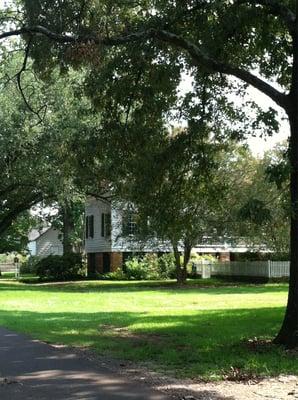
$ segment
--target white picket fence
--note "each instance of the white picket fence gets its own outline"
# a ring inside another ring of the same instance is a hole
[[[270,262],[269,260],[269,277],[277,278],[280,277],[289,277],[290,273],[290,262],[288,261],[276,261]]]
[[[276,278],[289,277],[290,265],[289,261],[244,261],[246,262],[230,261],[232,262],[217,263],[207,264],[209,263],[196,264],[196,273],[206,277],[211,274],[211,276],[233,276],[256,277]],[[207,271],[210,270],[210,273]]]
[[[15,264],[13,263],[0,263],[0,271],[3,272],[15,272],[16,268]]]

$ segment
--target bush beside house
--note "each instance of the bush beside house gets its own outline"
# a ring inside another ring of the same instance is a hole
[[[108,273],[101,276],[105,279],[122,280],[150,280],[171,279],[175,277],[175,265],[174,258],[172,254],[165,254],[161,256],[154,254],[147,254],[142,257],[133,257],[127,260],[124,264],[122,269],[119,269],[114,272]]]
[[[49,280],[62,281],[81,278],[86,276],[86,270],[82,260],[82,255],[73,253],[60,256],[56,255],[51,255],[38,261],[36,267],[36,273],[39,278],[45,280]]]

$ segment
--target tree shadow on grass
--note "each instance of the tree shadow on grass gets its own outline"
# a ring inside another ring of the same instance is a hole
[[[248,338],[272,338],[277,332],[283,316],[284,307],[272,308],[217,310],[208,310],[189,315],[152,315],[148,313],[126,312],[107,312],[85,313],[81,310],[74,312],[51,312],[7,311],[0,310],[0,324],[11,329],[29,334],[35,338],[53,343],[58,343],[75,346],[89,347],[102,355],[145,363],[154,369],[165,371],[183,377],[217,377],[228,373],[232,368],[264,375],[275,375],[281,373],[298,374],[298,368],[297,358],[274,346],[270,346],[264,351],[253,351],[247,344]]]
[[[223,286],[218,285],[214,286],[210,285],[204,286],[204,283],[193,284],[182,286],[172,281],[128,281],[118,282],[96,281],[82,281],[64,282],[42,283],[35,283],[35,284],[11,282],[8,281],[4,282],[0,280],[0,291],[28,291],[78,293],[82,293],[86,292],[93,293],[101,293],[117,291],[124,293],[136,292],[140,291],[153,292],[157,290],[170,293],[201,293],[213,295],[234,294],[242,294],[249,293],[253,294],[266,293],[278,293],[282,292],[287,293],[288,289],[288,284],[273,284],[269,285],[259,284],[245,284],[241,283],[237,284],[233,283],[229,285],[224,284]]]

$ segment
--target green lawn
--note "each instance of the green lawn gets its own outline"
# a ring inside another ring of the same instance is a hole
[[[33,337],[50,342],[81,346],[89,346],[101,354],[118,358],[144,362],[151,368],[182,376],[216,379],[227,373],[233,368],[262,375],[285,373],[298,374],[297,357],[273,346],[267,345],[258,347],[258,352],[252,351],[252,346],[245,344],[249,338],[271,339],[277,332],[282,320],[287,293],[286,284],[228,287],[194,287],[178,288],[172,283],[161,287],[158,283],[109,282],[95,281],[56,285],[46,284],[42,285],[18,283],[0,280],[0,325],[29,334]]]

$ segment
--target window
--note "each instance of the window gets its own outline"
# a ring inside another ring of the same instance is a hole
[[[107,213],[105,218],[105,223],[106,237],[110,237],[111,235],[111,214],[109,213]]]
[[[137,215],[135,212],[131,211],[126,211],[123,216],[123,222],[122,231],[123,235],[133,235],[137,233]]]
[[[94,216],[92,215],[88,216],[86,216],[85,229],[85,237],[88,238],[93,238],[94,236]]]
[[[111,214],[109,213],[102,213],[101,216],[101,236],[107,238],[111,236]]]
[[[89,216],[86,216],[85,221],[85,238],[87,239],[89,236]]]
[[[89,234],[92,239],[94,236],[94,217],[92,214],[89,218]]]

